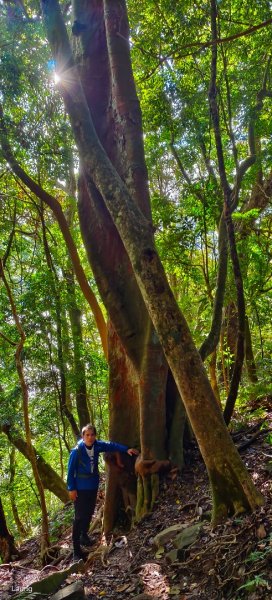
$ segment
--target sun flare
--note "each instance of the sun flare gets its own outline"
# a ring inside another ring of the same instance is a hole
[[[54,77],[53,77],[55,85],[59,84],[61,80],[60,76],[55,72],[54,75]]]

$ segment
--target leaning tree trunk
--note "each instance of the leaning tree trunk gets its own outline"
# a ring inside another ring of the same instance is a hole
[[[36,457],[39,474],[45,489],[47,489],[51,492],[64,503],[69,502],[69,497],[65,483],[62,479],[37,451],[33,445],[32,447]],[[17,433],[11,430],[10,426],[5,422],[4,424],[0,424],[0,431],[6,434],[9,440],[23,455],[30,462],[30,457],[29,448],[25,440]]]
[[[73,92],[62,85],[62,92],[79,152],[87,183],[91,191],[94,184],[99,191],[115,223],[128,254],[143,298],[158,334],[160,341],[182,397],[193,429],[209,474],[213,499],[213,521],[217,522],[228,514],[254,508],[263,502],[262,496],[256,489],[229,435],[211,387],[200,356],[193,342],[187,323],[176,302],[170,287],[154,244],[152,227],[131,197],[127,188],[121,180],[98,139],[73,59],[67,34],[58,4],[55,0],[43,1],[44,20],[58,70],[61,72],[62,64],[67,67],[73,82]]]
[[[14,155],[9,141],[5,123],[2,105],[0,103],[0,140],[3,156],[10,166],[14,173],[30,190],[34,194],[51,209],[57,221],[63,236],[74,271],[83,294],[89,304],[94,316],[100,336],[105,356],[107,359],[107,333],[105,320],[102,311],[94,294],[88,282],[87,277],[82,266],[77,250],[76,245],[72,236],[66,218],[59,201],[38,184],[21,166]]]
[[[6,563],[10,562],[19,558],[19,553],[14,543],[14,537],[10,533],[7,526],[6,520],[2,503],[1,498],[0,499],[0,556],[3,562]]]

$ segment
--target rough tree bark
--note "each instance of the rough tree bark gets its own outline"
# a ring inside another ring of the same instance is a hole
[[[254,508],[263,502],[262,496],[256,489],[228,433],[207,376],[200,356],[195,347],[187,324],[177,304],[170,288],[154,244],[152,228],[151,224],[132,198],[127,187],[119,176],[101,144],[97,136],[76,67],[73,60],[70,44],[58,4],[55,0],[43,0],[42,5],[45,26],[59,74],[63,79],[61,90],[71,123],[87,185],[91,193],[93,185],[98,189],[114,222],[126,249],[145,303],[153,322],[183,400],[209,474],[213,499],[213,521],[216,523],[228,514]],[[65,75],[69,71],[69,85]]]

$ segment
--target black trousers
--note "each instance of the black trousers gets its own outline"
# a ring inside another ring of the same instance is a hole
[[[78,490],[77,492],[78,496],[74,503],[74,508],[75,512],[74,517],[72,533],[72,538],[74,549],[79,550],[80,546],[80,535],[88,532],[88,531],[95,507],[97,495],[97,489],[93,490]]]

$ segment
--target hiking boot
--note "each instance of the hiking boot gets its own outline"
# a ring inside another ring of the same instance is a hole
[[[93,543],[93,542],[90,537],[89,537],[87,533],[82,533],[80,537],[80,544],[87,547],[92,545]]]
[[[76,549],[78,550],[74,550],[73,555],[73,562],[77,562],[84,559],[84,555],[82,551],[80,550],[82,549]]]

